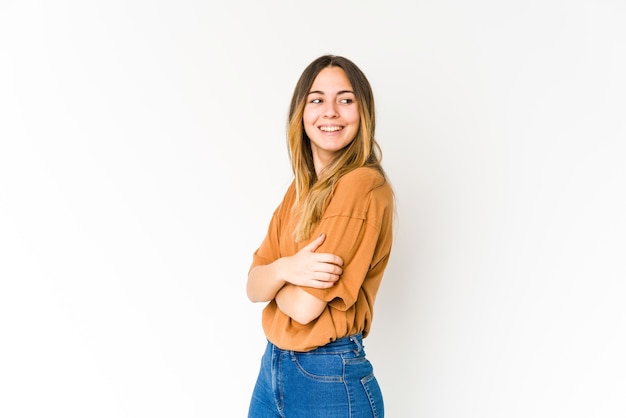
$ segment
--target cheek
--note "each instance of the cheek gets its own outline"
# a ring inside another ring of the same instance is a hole
[[[304,114],[302,120],[304,128],[307,129],[312,125],[313,121],[310,115]]]
[[[355,114],[352,120],[352,123],[357,126],[360,125],[360,117],[358,113],[356,114]]]
[[[358,110],[354,110],[345,116],[348,121],[353,124],[360,125],[360,116]]]
[[[310,103],[306,103],[303,109],[303,119],[312,119],[316,114],[316,106]]]
[[[312,135],[314,135],[316,129],[311,120],[307,121],[307,119],[305,118],[303,118],[303,125],[304,131],[309,138],[311,138]]]
[[[356,132],[360,127],[360,119],[358,115],[357,114],[355,118],[351,120],[352,124],[351,122],[352,129]]]
[[[304,127],[304,131],[309,140],[312,138],[314,139],[315,131],[314,133],[313,128],[308,125],[305,124]]]

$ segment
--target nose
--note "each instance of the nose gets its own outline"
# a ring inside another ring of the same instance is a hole
[[[323,116],[327,118],[334,118],[338,116],[337,104],[333,101],[327,101],[326,100],[324,109]]]

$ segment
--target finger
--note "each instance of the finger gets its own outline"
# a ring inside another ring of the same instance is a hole
[[[340,275],[332,273],[318,273],[318,274],[315,280],[323,282],[335,282],[339,280],[340,276]]]
[[[337,276],[337,277],[343,273],[343,269],[341,267],[334,264],[324,263],[319,266],[318,271],[319,272],[325,274],[331,274]]]
[[[326,281],[316,280],[311,284],[311,288],[312,287],[323,289],[329,288],[334,286],[336,282],[337,281]]]
[[[326,281],[328,282],[320,282],[320,287],[323,288],[330,288],[334,286],[336,282],[330,281]]]
[[[331,253],[317,253],[316,261],[324,263],[333,264],[338,266],[342,266],[344,262],[342,258],[341,257]]]
[[[315,252],[324,241],[325,239],[325,234],[322,233],[314,240],[306,246],[305,247],[308,251]]]

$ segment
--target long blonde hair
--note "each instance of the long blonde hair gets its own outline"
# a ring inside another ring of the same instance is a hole
[[[345,174],[357,168],[365,166],[376,168],[385,177],[381,164],[382,152],[374,137],[375,127],[375,110],[373,93],[369,82],[361,70],[351,61],[344,57],[332,55],[324,55],[315,60],[304,70],[295,87],[290,106],[287,130],[288,147],[292,168],[295,178],[296,197],[293,210],[296,210],[296,224],[294,232],[294,239],[299,242],[308,239],[315,225],[320,219],[329,201],[336,183]],[[318,177],[314,167],[310,141],[304,129],[303,116],[307,96],[314,81],[321,70],[329,67],[338,67],[344,70],[352,86],[358,106],[360,117],[359,129],[354,139]]]

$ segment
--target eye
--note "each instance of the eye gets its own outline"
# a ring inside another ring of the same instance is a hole
[[[309,102],[313,104],[318,104],[322,103],[322,99],[316,98],[317,99],[313,99]]]
[[[345,104],[350,104],[354,103],[354,100],[350,98],[342,98],[344,99],[340,99],[340,103]]]

